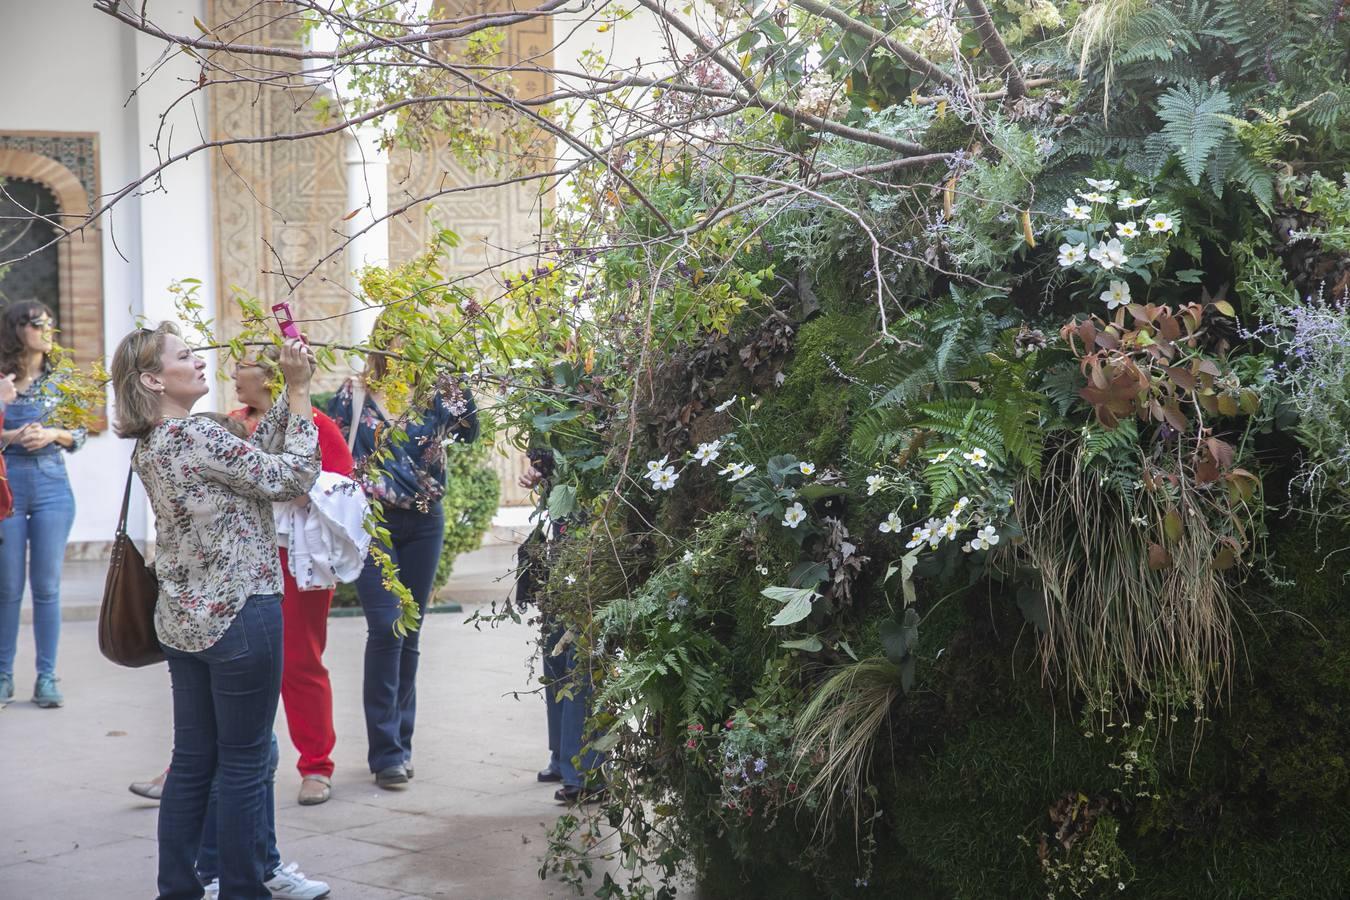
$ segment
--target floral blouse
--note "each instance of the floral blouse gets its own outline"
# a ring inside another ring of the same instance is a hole
[[[6,430],[15,430],[33,422],[40,422],[47,426],[46,419],[57,406],[61,397],[59,377],[49,373],[43,373],[5,409]],[[64,448],[55,441],[35,451],[26,450],[17,440],[3,447],[4,453],[12,459],[23,457],[57,457],[62,451],[73,452],[81,448],[87,438],[87,430],[83,428],[70,429],[74,440],[71,448]]]
[[[263,417],[249,442],[240,439],[206,417],[166,418],[136,444],[131,464],[142,480],[154,512],[157,529],[155,569],[161,588],[155,612],[156,631],[162,644],[184,652],[200,652],[213,646],[225,633],[249,596],[284,591],[271,502],[291,500],[308,492],[319,472],[317,430],[312,421],[288,415],[286,403],[278,403]]]
[[[448,390],[437,390],[428,408],[403,423],[407,441],[381,441],[381,448],[391,455],[376,468],[365,465],[374,450],[381,431],[390,427],[390,421],[368,392],[365,396],[352,453],[356,467],[356,477],[370,498],[392,507],[425,511],[430,504],[441,501],[446,489],[445,444],[451,441],[473,442],[479,433],[478,413],[471,392],[452,383]],[[352,380],[348,378],[330,401],[327,412],[347,439],[352,419],[353,392]]]

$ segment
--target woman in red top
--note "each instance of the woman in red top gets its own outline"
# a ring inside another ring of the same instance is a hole
[[[330,754],[335,744],[331,683],[322,659],[327,639],[327,619],[334,591],[330,589],[301,591],[288,568],[286,548],[280,549],[285,585],[282,604],[284,634],[281,696],[293,744],[299,753],[298,769],[302,777],[298,801],[302,806],[324,803],[331,795],[331,776],[335,767]],[[268,347],[256,359],[238,364],[233,374],[237,398],[244,406],[229,415],[242,420],[251,432],[273,403],[272,387],[278,365]],[[331,419],[315,410],[322,470],[351,477],[354,462],[345,437]]]

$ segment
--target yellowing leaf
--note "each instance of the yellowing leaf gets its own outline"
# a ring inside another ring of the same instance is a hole
[[[1021,214],[1021,219],[1024,241],[1029,247],[1034,248],[1037,246],[1031,221],[1029,210],[1023,210]]]
[[[1231,318],[1235,317],[1235,311],[1231,303],[1225,300],[1215,300],[1213,304],[1214,308],[1224,315]]]
[[[1163,524],[1164,532],[1169,542],[1175,543],[1181,539],[1184,528],[1181,516],[1174,510],[1169,510],[1164,518]]]
[[[198,18],[194,15],[193,19],[194,25],[204,34],[211,34],[210,29]]]

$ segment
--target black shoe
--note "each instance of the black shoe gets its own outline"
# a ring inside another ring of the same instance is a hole
[[[561,773],[557,770],[551,768],[547,768],[537,773],[537,781],[541,783],[554,783],[562,781]]]
[[[554,799],[560,803],[571,805],[578,803],[596,803],[605,799],[606,792],[605,788],[584,789],[580,787],[566,785],[555,792]]]
[[[395,765],[379,771],[375,775],[375,783],[382,788],[391,788],[404,785],[409,781],[409,775],[405,765]]]

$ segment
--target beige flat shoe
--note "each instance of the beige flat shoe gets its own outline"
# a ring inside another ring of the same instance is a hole
[[[129,791],[138,796],[151,800],[160,800],[167,772],[166,770],[157,777],[147,782],[134,782],[129,785]]]
[[[298,798],[298,803],[305,806],[322,804],[331,798],[331,779],[326,776],[315,774],[303,776]]]

